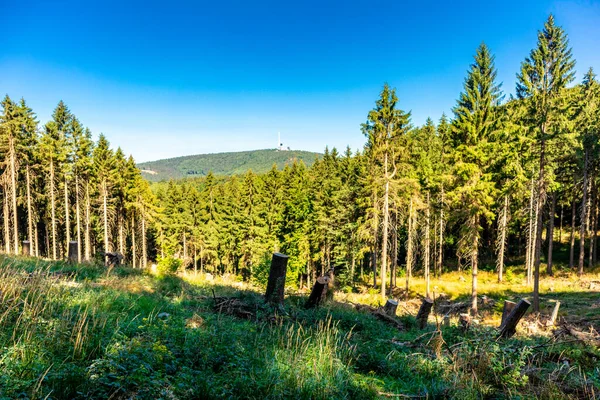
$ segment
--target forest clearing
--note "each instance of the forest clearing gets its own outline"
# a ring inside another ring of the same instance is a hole
[[[112,148],[107,135],[93,133],[61,99],[43,123],[23,97],[3,96],[0,108],[0,399],[285,399],[457,398],[600,399],[600,262],[598,255],[600,224],[600,81],[590,65],[578,71],[567,33],[551,13],[528,40],[530,52],[521,54],[512,93],[503,88],[492,47],[480,41],[468,63],[461,58],[464,79],[450,112],[418,120],[410,109],[411,96],[384,82],[359,114],[360,148],[327,146],[322,153],[292,149],[278,140],[277,148],[185,156],[138,163],[120,147]],[[267,117],[256,117],[252,98],[227,102],[227,116],[211,103],[203,121],[191,125],[209,139],[221,132],[210,124],[244,123],[263,127]],[[148,115],[126,125],[131,129],[148,118],[170,142],[178,121],[198,112],[183,100],[210,97],[207,85],[161,107],[178,104],[171,114]],[[329,103],[318,113],[301,115],[297,136],[313,128],[321,136],[332,109]],[[241,141],[253,135],[240,127],[224,141]],[[144,130],[135,143],[136,151],[152,144]],[[220,101],[246,89],[237,88],[213,100]],[[286,98],[285,107],[295,110],[303,107]],[[99,125],[95,105],[89,123]],[[245,107],[253,111],[244,117],[235,113]],[[152,97],[144,91],[135,101]],[[304,93],[303,83],[294,90]]]
[[[121,266],[107,271],[103,266],[66,264],[25,258],[2,257],[0,271],[0,346],[3,350],[0,367],[0,398],[54,398],[58,399],[103,398],[123,399],[134,398],[283,398],[316,399],[339,398],[500,398],[547,399],[596,398],[600,384],[600,337],[597,331],[600,325],[600,274],[596,270],[580,278],[565,270],[542,280],[545,296],[540,317],[530,314],[519,324],[516,335],[509,339],[497,338],[503,300],[516,300],[529,294],[522,267],[509,268],[510,281],[499,285],[494,272],[480,272],[480,320],[465,330],[458,323],[459,313],[469,308],[470,294],[462,273],[452,272],[432,281],[437,298],[424,330],[414,320],[421,301],[417,296],[399,302],[394,325],[371,312],[382,303],[381,296],[367,285],[359,285],[355,294],[331,288],[335,293],[317,308],[304,308],[309,291],[287,287],[283,307],[266,304],[263,286],[245,283],[230,274],[222,277],[188,271],[175,274],[149,273]],[[556,326],[545,326],[555,300],[562,302]],[[421,277],[414,279],[414,290],[420,293],[426,284]]]

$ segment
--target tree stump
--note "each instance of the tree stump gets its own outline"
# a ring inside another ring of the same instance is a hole
[[[516,327],[521,318],[522,318],[531,304],[525,299],[521,299],[510,313],[506,318],[505,322],[500,330],[500,337],[509,338],[513,336],[516,332]]]
[[[430,313],[433,306],[433,300],[429,298],[424,298],[422,303],[417,314],[416,319],[418,323],[420,329],[424,329],[426,327],[428,318]]]
[[[275,303],[283,305],[284,299],[285,279],[286,281],[287,264],[289,256],[279,253],[274,253],[272,259],[268,281],[265,296],[266,302]]]
[[[511,301],[505,301],[504,303],[501,320],[500,329],[503,327],[507,317],[514,308],[516,304],[517,303],[515,303]]]
[[[328,289],[326,295],[327,300],[332,301],[333,301],[334,294],[335,290],[335,272],[333,267],[331,267],[325,274],[325,276],[329,278]]]
[[[71,263],[77,263],[78,261],[78,242],[76,241],[71,241],[69,242],[68,253],[68,261]]]
[[[326,276],[322,276],[317,279],[314,285],[307,301],[305,305],[306,308],[311,308],[317,306],[325,300],[328,288],[330,282],[330,278]]]
[[[558,317],[558,312],[561,304],[560,301],[556,300],[551,317],[547,324],[547,326],[554,326]]]
[[[392,299],[388,299],[384,307],[384,312],[388,315],[392,317],[395,317],[397,312],[398,302],[398,301]]]
[[[471,317],[469,314],[465,313],[461,313],[459,317],[459,321],[461,328],[463,332],[467,332],[471,324]]]
[[[22,255],[25,256],[30,256],[31,254],[30,250],[31,248],[30,242],[29,240],[26,240],[22,241]]]

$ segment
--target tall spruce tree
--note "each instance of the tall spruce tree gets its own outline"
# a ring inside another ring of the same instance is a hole
[[[564,94],[564,89],[574,78],[574,68],[575,64],[566,34],[563,29],[555,24],[554,18],[551,14],[547,20],[542,31],[538,32],[538,40],[537,45],[521,65],[521,69],[517,76],[517,96],[525,101],[528,107],[528,124],[534,132],[539,153],[539,167],[536,187],[537,205],[537,218],[533,259],[534,263],[534,278],[533,305],[534,311],[539,312],[539,273],[541,257],[543,208],[545,203],[548,180],[547,176],[552,174],[554,166],[551,159],[547,159],[548,149],[556,141],[560,139],[561,133],[558,121],[563,111],[560,99]]]
[[[461,256],[469,260],[472,273],[472,302],[471,309],[473,314],[477,314],[477,279],[481,224],[482,217],[490,220],[493,216],[492,208],[495,189],[490,168],[493,155],[492,141],[498,128],[498,105],[501,99],[500,86],[495,83],[497,74],[494,64],[494,58],[485,44],[481,44],[477,50],[464,83],[464,88],[454,109],[453,134],[455,148],[454,155],[454,171],[455,181],[452,196],[455,206],[460,213],[463,221],[458,249]]]

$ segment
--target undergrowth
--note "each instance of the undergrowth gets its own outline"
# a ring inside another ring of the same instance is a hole
[[[598,350],[575,342],[550,344],[547,337],[519,335],[511,340],[496,340],[496,329],[477,325],[465,333],[454,325],[437,330],[432,320],[426,332],[417,330],[410,315],[399,317],[406,328],[401,331],[343,302],[331,302],[317,309],[305,310],[303,295],[287,296],[285,310],[265,307],[259,289],[240,283],[214,278],[188,278],[166,274],[155,276],[127,268],[115,268],[109,273],[104,268],[88,265],[77,266],[24,259],[1,258],[0,270],[0,398],[105,399],[156,398],[189,399],[206,398],[283,399],[380,398],[400,395],[422,398],[591,398],[598,395],[600,376]],[[234,297],[258,310],[255,319],[243,319],[215,312],[213,295]]]

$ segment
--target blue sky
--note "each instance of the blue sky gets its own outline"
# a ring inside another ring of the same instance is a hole
[[[600,2],[563,1],[415,2],[389,1],[253,1],[183,2],[67,1],[19,2],[0,0],[0,93],[25,98],[44,123],[61,98],[94,134],[105,133],[109,140],[140,161],[198,153],[274,148],[279,130],[284,143],[295,149],[321,151],[327,146],[361,148],[365,141],[359,129],[385,81],[397,88],[402,109],[411,110],[414,124],[422,124],[429,115],[436,121],[443,112],[450,113],[477,45],[484,40],[495,54],[499,78],[506,93],[514,93],[515,74],[536,41],[536,33],[551,12],[568,33],[577,62],[578,80],[590,65],[600,72]]]

